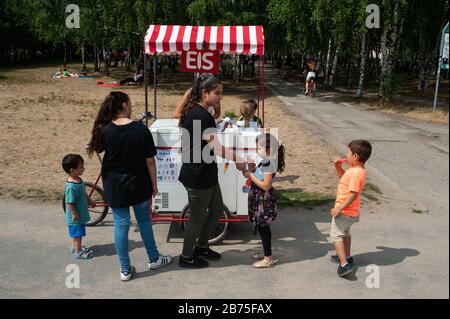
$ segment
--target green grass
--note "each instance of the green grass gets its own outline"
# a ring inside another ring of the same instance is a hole
[[[321,206],[330,203],[334,201],[333,197],[296,190],[286,190],[278,189],[277,192],[277,200],[278,206],[283,207],[290,207],[295,206],[302,207],[308,209],[312,209],[317,206]]]
[[[382,194],[382,192],[379,188],[379,187],[371,183],[366,183],[364,186],[364,187],[363,191],[361,195],[367,199],[373,201],[377,202],[379,201],[377,197],[374,195],[378,194]]]

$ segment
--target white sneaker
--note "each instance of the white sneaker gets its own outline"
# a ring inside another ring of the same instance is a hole
[[[135,267],[131,266],[130,271],[122,271],[122,268],[120,271],[120,279],[123,281],[127,281],[131,280],[132,277],[136,270]]]
[[[165,256],[160,254],[158,260],[153,262],[149,262],[148,264],[148,268],[152,270],[153,270],[169,265],[173,260],[172,256]]]

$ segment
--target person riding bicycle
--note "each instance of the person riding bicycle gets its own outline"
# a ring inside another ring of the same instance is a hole
[[[305,82],[305,95],[308,95],[309,91],[311,87],[312,81],[314,81],[316,78],[316,65],[315,61],[311,61],[307,63],[309,71],[308,69],[308,71]],[[306,74],[306,69],[305,72]]]

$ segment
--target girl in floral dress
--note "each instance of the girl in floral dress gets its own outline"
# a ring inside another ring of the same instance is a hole
[[[275,137],[269,133],[263,133],[257,137],[256,143],[257,147],[257,153],[262,159],[253,172],[248,170],[244,172],[244,176],[252,181],[248,197],[248,208],[250,221],[254,223],[257,230],[261,236],[264,253],[264,256],[253,256],[262,259],[252,264],[254,268],[268,268],[274,265],[271,248],[271,232],[270,225],[276,219],[277,213],[277,207],[275,190],[272,185],[273,180],[276,172],[283,173],[285,166],[285,151],[284,146],[279,144]]]

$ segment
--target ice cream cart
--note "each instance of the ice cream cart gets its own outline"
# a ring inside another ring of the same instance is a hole
[[[148,55],[153,55],[154,71],[154,104],[153,123],[148,125],[153,137],[157,151],[156,159],[157,167],[157,176],[159,193],[155,196],[152,205],[152,219],[153,223],[164,222],[179,222],[183,229],[189,218],[189,209],[187,193],[183,185],[178,181],[178,177],[182,163],[181,158],[181,130],[176,119],[158,119],[157,114],[156,56],[167,54],[183,54],[194,51],[209,52],[215,52],[219,54],[239,54],[260,56],[257,70],[258,88],[258,113],[264,124],[264,38],[262,26],[189,26],[167,25],[150,25],[144,40],[144,66],[145,110],[148,114],[148,75],[147,71]],[[235,164],[217,157],[219,178],[224,204],[223,218],[219,219],[215,232],[210,239],[211,244],[219,242],[224,238],[231,222],[248,222],[246,180],[236,168]],[[218,137],[223,145],[234,149],[241,157],[245,158],[256,153],[255,139],[260,133],[259,129],[236,127],[218,131]],[[198,66],[203,62],[199,57]]]

